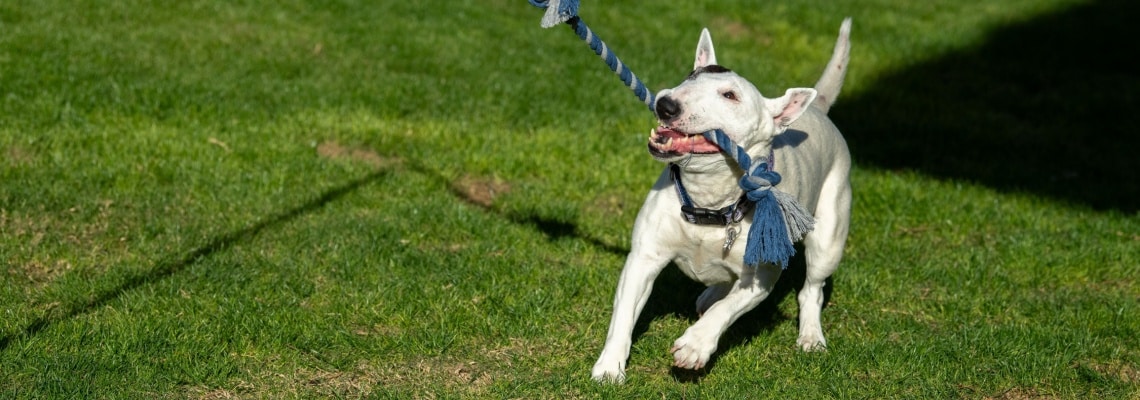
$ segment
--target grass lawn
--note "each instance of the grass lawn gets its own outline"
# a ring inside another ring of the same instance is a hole
[[[1140,398],[1140,248],[1139,75],[1127,60],[1140,46],[1116,42],[1139,34],[1135,2],[1062,0],[800,1],[582,2],[582,17],[654,91],[675,84],[686,76],[700,27],[710,26],[721,63],[752,79],[765,94],[812,84],[825,64],[842,17],[854,17],[852,62],[845,92],[831,112],[853,149],[855,202],[850,241],[822,317],[829,351],[807,354],[796,350],[795,268],[766,302],[729,329],[710,368],[695,374],[671,369],[670,345],[695,319],[694,301],[702,288],[671,268],[660,278],[638,326],[624,386],[595,385],[588,375],[605,337],[613,293],[640,203],[662,167],[644,151],[653,118],[568,28],[539,29],[540,11],[520,0],[339,2],[301,1],[181,2],[14,0],[0,8],[0,398],[999,398]]]

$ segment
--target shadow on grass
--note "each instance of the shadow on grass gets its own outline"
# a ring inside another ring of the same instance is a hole
[[[208,243],[191,251],[182,257],[172,261],[160,263],[147,272],[126,278],[121,284],[97,293],[92,300],[83,303],[66,305],[59,311],[53,312],[34,321],[21,332],[13,335],[0,338],[0,351],[4,351],[14,341],[35,335],[55,323],[73,318],[90,312],[105,305],[130,291],[162,280],[209,256],[227,249],[238,243],[256,236],[264,230],[283,224],[316,210],[389,174],[389,170],[379,170],[370,174],[329,190],[314,199],[299,206],[271,216],[253,225],[215,238]]]
[[[1130,39],[1140,34],[1140,25],[1131,21],[1140,11],[1140,1],[1109,0],[1093,2],[995,30],[985,43],[974,49],[956,52],[882,77],[857,96],[842,99],[831,113],[846,135],[856,162],[882,168],[916,170],[938,178],[976,182],[1002,191],[1031,193],[1102,210],[1115,210],[1127,213],[1140,212],[1140,158],[1135,154],[1140,147],[1140,102],[1140,72],[1129,59],[1140,51],[1140,42]],[[797,317],[781,313],[778,305],[798,290],[804,279],[803,259],[798,257],[778,281],[773,293],[758,307],[738,320],[723,336],[718,351],[707,367],[701,371],[673,370],[674,377],[681,381],[699,381],[715,364],[718,356]],[[670,315],[693,321],[697,318],[694,301],[704,288],[671,266],[661,274],[634,331],[634,342],[647,331],[652,321]],[[465,196],[461,190],[451,190],[459,198],[519,224],[532,226],[552,240],[574,236],[624,258],[629,249],[611,245],[582,233],[575,223],[537,215],[517,215],[502,212]],[[830,278],[825,289],[825,305],[831,296],[834,285]],[[796,337],[789,337],[786,344],[793,347]]]
[[[1127,0],[1101,0],[998,29],[978,48],[952,53],[879,78],[857,96],[842,98],[830,113],[844,132],[856,162],[888,169],[912,169],[938,178],[976,182],[1002,191],[1030,193],[1096,209],[1140,213],[1140,71],[1130,57],[1140,52],[1140,25],[1133,20],[1140,14],[1140,2]],[[707,367],[698,371],[673,369],[676,380],[697,383],[714,367],[718,356],[798,316],[783,314],[777,307],[804,282],[803,260],[799,256],[779,280],[771,296],[732,326],[721,339],[720,347]],[[704,289],[671,267],[672,272],[661,274],[634,336],[643,334],[653,319],[670,314],[696,320],[694,299]],[[825,305],[831,296],[833,286],[830,278],[825,289]],[[795,338],[790,337],[786,345],[793,346]],[[773,340],[783,346],[783,337]]]
[[[1140,70],[1130,58],[1140,52],[1140,25],[1133,20],[1140,14],[1140,1],[1108,0],[1093,2],[995,30],[983,44],[974,49],[953,53],[880,78],[857,97],[842,99],[831,112],[847,138],[857,163],[891,169],[912,169],[940,178],[977,182],[1003,191],[1032,193],[1098,209],[1131,213],[1140,211],[1140,112]]]
[[[740,317],[723,335],[718,345],[718,349],[705,367],[699,370],[692,370],[673,368],[671,372],[676,381],[688,383],[698,383],[714,369],[719,357],[734,348],[747,344],[754,338],[761,335],[769,335],[780,324],[798,321],[798,315],[787,315],[778,308],[788,297],[797,294],[804,281],[806,268],[802,245],[797,245],[797,255],[791,261],[787,269],[782,273],[771,294],[754,309]],[[690,280],[676,268],[669,268],[666,273],[662,273],[655,285],[655,290],[648,302],[642,318],[635,327],[635,339],[646,331],[650,322],[660,316],[667,315],[676,315],[695,323],[698,317],[695,304],[698,296],[704,289],[703,285]],[[833,278],[828,278],[824,287],[824,295],[823,320],[827,318],[826,309],[833,292]],[[795,336],[775,338],[771,340],[779,346],[793,347],[799,333]]]
[[[479,208],[489,213],[497,215],[515,224],[530,226],[544,234],[548,240],[555,241],[565,238],[575,238],[586,242],[607,252],[623,256],[628,253],[629,249],[620,246],[616,246],[582,232],[575,223],[540,215],[504,211],[495,207],[486,199],[478,198],[441,173],[418,162],[408,160],[407,165],[414,171],[430,178],[442,185],[447,187],[450,193],[458,199],[468,204]]]
[[[630,248],[613,245],[585,233],[573,222],[541,215],[501,211],[487,201],[462,188],[437,171],[416,162],[407,162],[411,169],[433,179],[449,188],[452,195],[464,202],[516,224],[530,226],[545,235],[547,240],[555,241],[567,238],[581,240],[595,247],[620,257],[628,255]],[[777,307],[788,295],[796,292],[805,279],[805,265],[801,256],[793,257],[790,265],[777,282],[772,294],[755,309],[744,315],[726,331],[721,340],[717,354],[746,343],[755,336],[773,330],[775,326],[794,318],[783,315]],[[644,335],[653,321],[669,316],[679,317],[695,322],[698,317],[695,308],[695,301],[704,289],[703,285],[688,278],[675,265],[670,265],[660,274],[655,282],[653,291],[634,328],[632,338],[634,342]],[[675,370],[674,375],[679,381],[698,381],[715,363],[715,356],[708,366],[700,371]],[[825,304],[831,293],[831,279],[825,289]],[[797,245],[797,255],[803,252],[802,246]],[[788,338],[789,346],[796,338]]]

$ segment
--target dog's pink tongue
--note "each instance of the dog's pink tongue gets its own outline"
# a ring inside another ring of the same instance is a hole
[[[663,126],[658,126],[650,140],[651,144],[657,149],[662,152],[689,153],[695,153],[702,154],[719,152],[719,148],[705,139],[703,135],[688,135]]]

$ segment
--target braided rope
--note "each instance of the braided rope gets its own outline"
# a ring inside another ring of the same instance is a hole
[[[742,147],[738,145],[720,129],[717,129],[703,133],[703,136],[710,142],[716,145],[737,162],[740,166],[748,175],[752,174],[752,160]],[[758,168],[762,167],[767,171],[767,163],[762,163]]]
[[[566,22],[572,26],[579,38],[586,42],[589,46],[621,80],[627,88],[631,89],[636,97],[652,111],[655,109],[655,96],[636,76],[631,70],[624,65],[600,38],[593,33],[580,18],[575,17]]]
[[[745,192],[746,197],[755,204],[752,224],[749,229],[744,258],[745,265],[756,266],[763,262],[776,264],[786,268],[790,259],[795,253],[794,242],[800,239],[814,228],[814,218],[798,204],[794,197],[775,189],[782,179],[781,175],[770,168],[774,152],[768,159],[754,165],[752,158],[737,144],[720,129],[703,133],[706,139],[716,145],[739,164],[744,173],[738,184]]]
[[[790,259],[795,253],[794,242],[799,240],[814,228],[814,217],[798,203],[794,196],[775,189],[782,179],[780,174],[772,170],[774,153],[761,163],[755,165],[747,153],[721,130],[717,129],[703,134],[705,138],[716,145],[737,162],[745,172],[738,184],[745,192],[747,198],[755,203],[753,221],[749,231],[744,258],[745,265],[756,266],[761,262],[772,263],[786,268]]]
[[[738,163],[745,173],[739,183],[748,198],[756,204],[743,261],[747,265],[755,267],[762,262],[776,264],[786,269],[789,260],[795,253],[793,242],[798,240],[813,228],[814,220],[810,214],[800,206],[794,196],[773,189],[781,180],[781,176],[770,169],[769,160],[755,165],[747,153],[721,130],[717,129],[703,134],[706,139],[715,144]],[[590,47],[638,98],[654,113],[656,104],[655,95],[623,64],[609,48],[578,16],[578,0],[529,0],[530,4],[546,10],[541,25],[546,28],[563,23],[570,25],[581,40],[587,43]]]
[[[577,16],[578,0],[529,0],[530,4],[547,10],[541,24],[545,29],[563,22],[570,25],[580,39],[586,43],[594,53],[600,57],[612,71],[619,77],[626,87],[633,91],[634,95],[653,112],[655,108],[655,96],[636,76],[584,22]]]

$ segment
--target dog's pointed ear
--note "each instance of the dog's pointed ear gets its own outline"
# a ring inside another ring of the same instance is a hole
[[[703,28],[696,51],[694,65],[693,69],[695,70],[705,66],[714,65],[717,63],[714,49],[711,37],[707,28]]]
[[[784,96],[773,99],[766,99],[765,104],[777,127],[782,129],[787,127],[802,115],[802,114],[814,100],[817,95],[817,91],[810,88],[793,88],[787,90]]]

